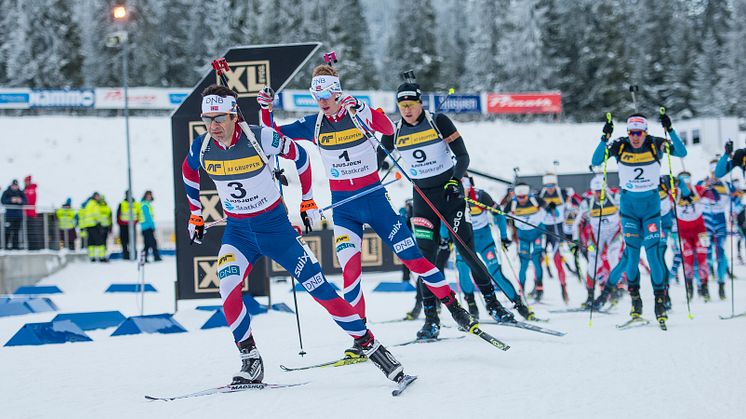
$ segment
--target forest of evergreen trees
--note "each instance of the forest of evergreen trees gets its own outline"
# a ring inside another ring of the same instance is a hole
[[[453,86],[459,92],[505,92],[561,90],[565,115],[573,120],[597,120],[602,110],[631,111],[628,85],[640,85],[639,103],[648,109],[664,103],[676,117],[743,115],[746,107],[746,0],[406,0],[305,0],[127,0],[131,15],[127,26],[131,41],[130,84],[140,86],[187,87],[196,83],[212,61],[230,46],[308,41],[323,41],[323,49],[337,51],[344,88],[394,90],[399,83],[398,72],[412,68],[426,91],[441,91]],[[0,87],[98,87],[121,85],[119,50],[105,47],[106,36],[117,29],[110,16],[113,0],[0,0]],[[293,86],[305,89],[309,77],[306,70]]]

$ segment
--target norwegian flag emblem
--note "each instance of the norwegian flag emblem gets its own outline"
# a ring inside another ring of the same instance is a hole
[[[217,106],[212,106],[210,107],[211,111],[218,111],[219,109],[219,107]]]

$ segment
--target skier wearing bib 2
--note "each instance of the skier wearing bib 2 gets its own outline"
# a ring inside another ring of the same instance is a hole
[[[260,383],[264,377],[263,363],[256,346],[251,327],[251,317],[242,300],[242,286],[256,260],[263,255],[273,259],[294,275],[316,301],[324,307],[340,327],[353,338],[371,360],[392,380],[398,382],[404,377],[402,366],[373,336],[351,305],[339,296],[325,278],[318,262],[288,220],[287,211],[279,191],[275,185],[268,157],[276,155],[295,161],[301,180],[305,208],[303,218],[317,218],[312,209],[311,175],[308,157],[303,149],[271,129],[247,125],[238,120],[236,94],[225,86],[211,85],[202,92],[202,117],[208,131],[194,140],[182,166],[183,179],[191,213],[188,226],[192,240],[200,244],[205,230],[200,199],[200,167],[206,172],[214,182],[227,218],[227,223],[217,261],[217,275],[220,279],[220,290],[225,316],[241,354],[242,368],[233,378],[233,384]]]
[[[453,243],[471,270],[472,276],[483,295],[488,313],[497,321],[512,321],[514,316],[499,303],[487,267],[479,260],[468,255],[461,242],[474,251],[474,234],[467,212],[464,189],[461,180],[466,174],[469,163],[469,155],[462,137],[450,119],[443,113],[432,114],[422,108],[420,85],[408,81],[397,88],[397,101],[401,117],[393,135],[383,135],[381,143],[388,150],[397,149],[402,159],[409,167],[409,173],[415,183],[441,213],[462,241],[455,238]],[[412,222],[418,246],[429,261],[435,263],[439,246],[440,218],[419,194],[414,193]],[[423,306],[426,318],[425,324],[418,335],[423,337],[436,336],[440,326],[434,296],[426,291],[423,297]],[[533,315],[512,287],[506,285],[506,293],[520,313],[528,319]],[[383,160],[383,152],[379,157]]]
[[[376,147],[355,125],[351,109],[370,130],[390,135],[395,128],[383,111],[371,110],[369,106],[353,97],[343,94],[340,81],[336,69],[329,65],[321,65],[314,68],[310,91],[321,109],[318,114],[307,116],[291,124],[274,127],[283,134],[295,139],[303,139],[311,141],[318,146],[330,183],[332,204],[380,185]],[[425,284],[447,307],[458,324],[468,330],[478,324],[457,301],[444,276],[417,248],[415,240],[406,224],[392,208],[388,200],[385,187],[333,209],[333,219],[337,255],[343,270],[345,299],[353,306],[360,317],[365,318],[365,305],[361,284],[362,275],[361,256],[363,225],[368,224],[411,271],[422,278]],[[269,91],[260,92],[257,99],[262,107],[262,118],[266,125],[270,124],[268,108],[274,97]],[[345,352],[348,357],[360,357],[362,353],[357,343]]]
[[[632,302],[631,316],[636,319],[642,315],[642,301],[639,294],[639,274],[640,248],[644,245],[651,272],[651,277],[655,298],[654,310],[658,321],[663,328],[667,319],[665,304],[665,274],[660,249],[660,199],[658,193],[660,178],[660,158],[670,148],[671,155],[678,157],[686,156],[686,150],[676,131],[672,128],[670,119],[666,114],[661,115],[662,126],[670,135],[673,144],[667,145],[667,139],[648,135],[648,121],[643,114],[634,114],[627,119],[627,137],[621,137],[609,142],[613,129],[613,122],[606,122],[601,139],[592,157],[591,165],[598,166],[604,163],[605,153],[617,160],[621,191],[620,202],[620,211],[627,259],[626,270]]]

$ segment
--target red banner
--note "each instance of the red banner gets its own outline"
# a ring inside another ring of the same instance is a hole
[[[542,114],[561,113],[562,109],[561,93],[557,92],[551,92],[547,93],[487,93],[487,112],[498,114]]]

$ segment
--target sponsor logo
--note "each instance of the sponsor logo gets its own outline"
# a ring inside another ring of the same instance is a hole
[[[218,266],[220,266],[226,263],[235,261],[235,255],[231,253],[228,253],[219,258],[218,262]]]
[[[431,221],[425,218],[421,217],[412,217],[411,220],[412,225],[416,226],[425,227],[431,229],[435,228]]]
[[[294,270],[294,274],[297,279],[310,258],[307,252],[304,252],[304,253],[299,259]]]
[[[219,292],[219,286],[220,280],[218,272],[218,258],[215,256],[198,256],[193,258],[194,288],[194,293],[215,293]],[[248,281],[245,277],[241,288],[244,292],[248,290]]]
[[[335,244],[338,244],[344,242],[348,242],[349,240],[349,236],[347,235],[340,235],[335,238]]]
[[[402,223],[401,221],[397,221],[395,225],[393,227],[391,231],[388,236],[388,240],[391,241],[392,241],[394,237],[402,227]]]
[[[229,62],[230,71],[224,73],[227,78],[227,87],[232,89],[237,92],[238,97],[255,97],[260,90],[265,86],[270,85],[270,65],[268,60],[261,60],[258,61]],[[220,78],[216,73],[216,84],[221,84]]]
[[[414,234],[415,238],[422,239],[433,240],[433,231],[431,230],[419,228],[415,228],[414,230]]]
[[[363,134],[356,128],[351,128],[343,131],[328,133],[324,133],[319,135],[319,145],[323,147],[326,146],[331,146],[347,144],[351,143],[364,138]]]
[[[28,104],[29,100],[30,93],[24,92],[0,92],[0,104]]]
[[[302,283],[305,289],[309,292],[311,292],[326,282],[324,277],[322,273],[318,273]]]
[[[453,228],[454,232],[458,232],[458,229],[462,218],[464,214],[464,212],[460,210],[459,210],[456,215],[456,218],[454,219]]]
[[[66,90],[33,90],[29,98],[29,104],[31,108],[66,107],[76,108],[80,107],[87,108],[93,107],[95,103],[95,93],[93,89],[83,90]]]
[[[340,176],[340,172],[337,169],[333,168],[329,170],[331,175],[332,176],[336,178]]]
[[[261,158],[257,155],[249,157],[233,160],[218,161],[212,160],[205,160],[204,164],[205,170],[208,174],[215,175],[223,175],[223,176],[248,173],[261,169],[263,165]]]
[[[336,246],[336,252],[340,252],[348,248],[355,248],[355,245],[351,243],[347,242],[346,243],[342,243]]]
[[[626,233],[625,232],[624,237],[629,238],[635,237],[639,237],[639,235],[634,233]]]
[[[658,232],[658,228],[656,223],[649,223],[647,227],[648,232],[653,233],[654,233]]]
[[[168,94],[169,102],[171,105],[179,105],[188,97],[188,93],[170,93]]]
[[[494,113],[530,114],[551,113],[561,113],[562,109],[561,97],[561,93],[542,93],[522,94],[504,93],[506,94],[491,93],[487,93],[487,113]]]
[[[224,103],[225,98],[218,96],[212,95],[204,98],[203,97],[203,101],[207,104],[211,105],[220,104]]]
[[[620,158],[621,161],[625,163],[635,164],[638,163],[649,163],[655,161],[653,154],[649,151],[645,151],[647,152],[639,153],[623,152]]]
[[[490,250],[486,255],[486,259],[489,261],[494,260],[496,256],[492,250]]]
[[[416,169],[412,168],[410,169],[410,173],[412,176],[416,176],[418,172],[417,171]]]
[[[280,138],[279,134],[275,131],[273,131],[272,136],[273,134],[272,143],[272,147],[276,148],[279,147],[280,142]]]
[[[396,243],[394,243],[393,248],[395,253],[399,253],[415,245],[414,240],[410,237],[406,238],[406,239]]]
[[[239,275],[240,273],[239,267],[235,265],[231,265],[224,268],[218,271],[218,275],[219,279],[222,279],[228,276],[235,275]]]
[[[400,148],[407,149],[405,148],[421,145],[424,143],[436,141],[440,139],[436,132],[432,129],[421,132],[415,133],[398,137],[396,143],[397,148]]]

